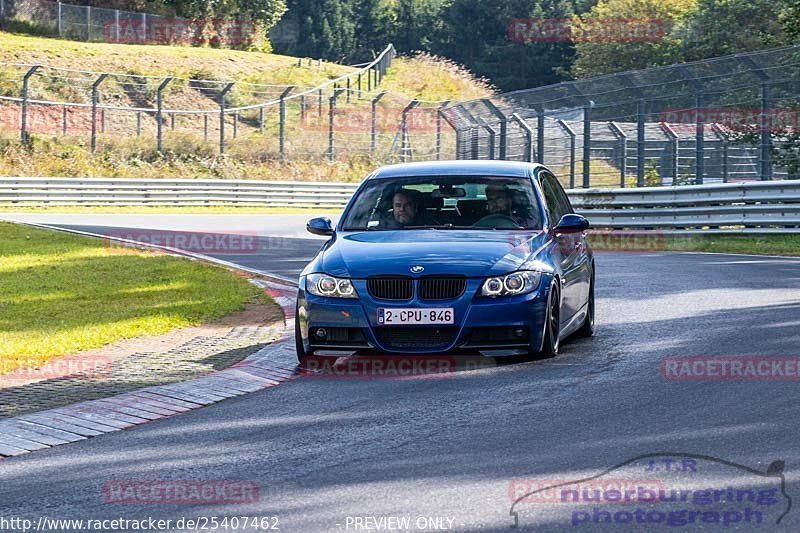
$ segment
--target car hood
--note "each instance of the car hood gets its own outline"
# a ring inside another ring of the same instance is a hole
[[[397,231],[371,231],[339,234],[322,253],[322,271],[335,276],[361,278],[377,275],[412,275],[417,276],[455,274],[476,277],[507,273],[518,269],[541,247],[546,237],[542,231],[500,230],[485,231],[467,230],[401,230]],[[423,272],[414,273],[410,270],[412,266],[424,266]]]

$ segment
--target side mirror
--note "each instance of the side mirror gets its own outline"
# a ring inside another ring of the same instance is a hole
[[[327,218],[315,218],[308,221],[306,227],[307,231],[313,234],[323,236],[330,236],[334,235],[334,230],[331,223],[331,220]]]
[[[590,225],[589,221],[583,216],[575,214],[566,214],[561,219],[558,224],[554,229],[554,232],[563,234],[580,233],[589,229]]]

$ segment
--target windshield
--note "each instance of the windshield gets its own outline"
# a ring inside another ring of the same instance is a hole
[[[343,223],[343,230],[459,229],[541,229],[540,209],[529,178],[426,176],[417,178],[405,177],[376,179],[368,183],[356,197]]]

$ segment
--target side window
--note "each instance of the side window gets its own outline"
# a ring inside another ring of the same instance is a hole
[[[546,172],[540,172],[542,187],[547,205],[548,211],[552,220],[552,224],[557,224],[560,219],[566,214],[573,212],[566,194],[554,176]]]

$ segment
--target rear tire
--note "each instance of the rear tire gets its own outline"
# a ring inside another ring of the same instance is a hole
[[[588,302],[587,303],[587,315],[582,326],[575,334],[579,337],[591,337],[595,330],[595,280],[594,269],[592,269]]]

